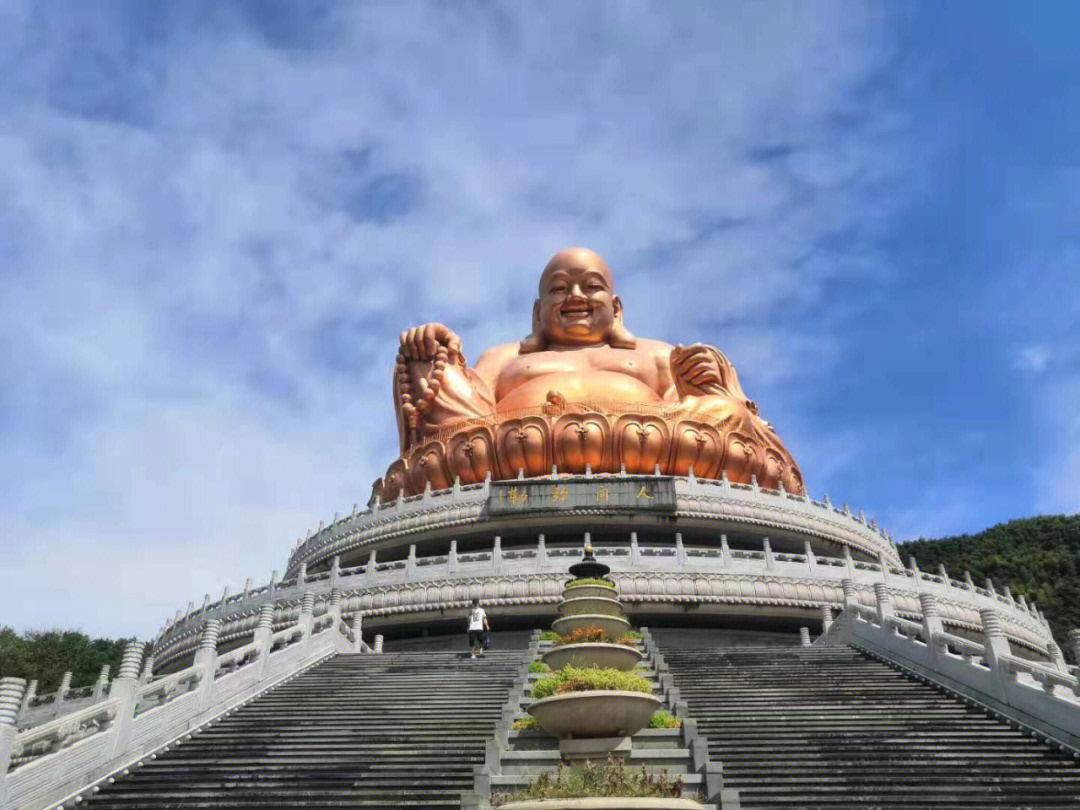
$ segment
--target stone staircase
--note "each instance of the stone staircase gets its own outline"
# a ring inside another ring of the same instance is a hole
[[[725,787],[738,789],[743,809],[823,810],[961,808],[1080,808],[1080,769],[1071,755],[1041,742],[986,713],[849,648],[792,647],[689,648],[679,639],[665,646],[665,631],[655,629],[652,634],[701,734],[708,738],[710,758],[723,764]]]
[[[338,656],[316,666],[200,730],[184,742],[134,768],[83,803],[93,808],[235,808],[274,807],[427,808],[431,810],[460,810],[462,792],[472,789],[474,767],[483,762],[485,740],[490,738],[512,684],[526,663],[527,651],[491,651],[476,661],[457,653],[432,651]]]

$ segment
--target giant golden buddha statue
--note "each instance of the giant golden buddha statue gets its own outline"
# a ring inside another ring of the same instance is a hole
[[[383,500],[451,485],[458,476],[463,484],[481,481],[490,473],[494,480],[561,473],[653,473],[719,478],[725,473],[730,480],[803,493],[802,474],[788,451],[740,386],[733,366],[718,349],[701,343],[685,347],[634,337],[623,324],[623,303],[615,293],[612,275],[600,255],[582,247],[559,251],[544,268],[532,316],[532,333],[519,342],[496,346],[483,353],[472,368],[467,365],[458,336],[449,327],[434,322],[402,332],[393,386],[402,455],[375,486]]]

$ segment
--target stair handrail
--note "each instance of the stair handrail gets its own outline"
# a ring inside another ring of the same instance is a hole
[[[271,599],[263,606],[253,642],[224,653],[217,652],[222,620],[208,619],[191,667],[142,683],[140,669],[145,643],[132,641],[125,648],[118,676],[112,683],[107,699],[19,732],[14,725],[26,691],[26,681],[16,678],[0,679],[0,806],[6,810],[37,810],[79,797],[107,778],[189,735],[193,730],[334,653],[371,652],[371,648],[340,630],[340,592],[318,626],[336,632],[315,632],[311,598],[306,598],[297,623],[272,633],[275,605]],[[274,650],[275,642],[287,639],[293,643]]]
[[[876,609],[857,603],[853,580],[845,579],[845,610],[814,643],[822,646],[851,645],[980,704],[1080,755],[1080,682],[1057,653],[1055,664],[1046,664],[1013,655],[998,613],[991,609],[980,610],[984,644],[944,631],[934,595],[926,593],[919,594],[924,617],[917,636],[896,631],[900,626],[909,631],[916,624],[895,615],[887,585],[875,585]]]

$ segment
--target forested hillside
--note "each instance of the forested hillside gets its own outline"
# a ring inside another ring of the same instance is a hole
[[[57,690],[65,670],[73,671],[72,688],[89,685],[96,681],[102,665],[109,664],[111,678],[117,674],[125,640],[95,639],[77,631],[35,631],[19,634],[9,627],[0,627],[0,674],[6,677],[11,676],[39,680],[38,695]]]
[[[938,564],[943,564],[953,576],[960,577],[964,570],[970,570],[975,582],[981,586],[988,575],[998,588],[1007,584],[1015,595],[1023,594],[1028,600],[1034,599],[1051,624],[1057,642],[1066,648],[1070,629],[1080,627],[1080,514],[1019,519],[997,525],[978,533],[938,539],[922,539],[901,545],[899,549],[905,563],[911,555],[923,571],[936,572]]]

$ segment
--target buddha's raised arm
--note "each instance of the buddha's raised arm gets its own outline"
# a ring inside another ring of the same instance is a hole
[[[401,333],[399,350],[394,373],[393,390],[401,450],[403,454],[425,435],[437,430],[442,426],[491,412],[494,402],[490,387],[485,380],[467,367],[460,339],[450,328],[437,322],[412,328]]]

